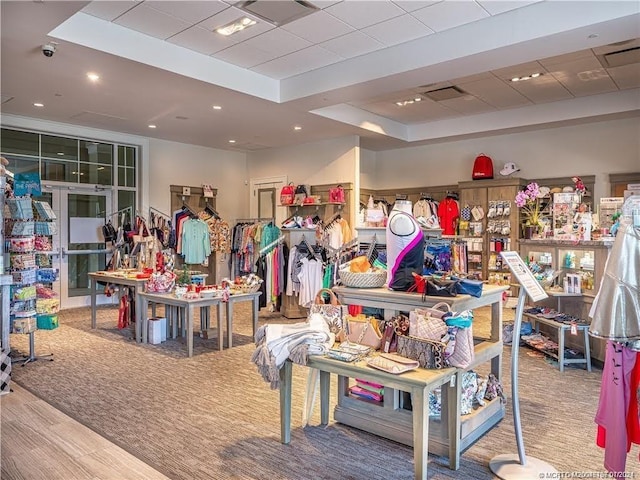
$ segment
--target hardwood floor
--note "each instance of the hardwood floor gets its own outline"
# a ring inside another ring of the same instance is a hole
[[[48,404],[13,382],[12,386],[13,392],[0,397],[0,422],[1,474],[3,480],[169,480],[165,476],[122,449]]]

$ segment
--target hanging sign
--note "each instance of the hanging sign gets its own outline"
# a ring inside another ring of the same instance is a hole
[[[513,251],[502,251],[500,254],[504,261],[525,291],[534,303],[549,297],[517,252]]]
[[[213,192],[212,186],[209,184],[202,184],[203,192],[204,197],[212,198],[214,197]]]
[[[41,182],[39,173],[33,172],[29,172],[25,173],[18,173],[14,175],[14,193],[16,196],[31,195],[41,195]]]

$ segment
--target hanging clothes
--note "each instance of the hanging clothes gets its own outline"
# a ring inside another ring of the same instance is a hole
[[[209,229],[206,223],[198,219],[188,219],[183,224],[181,238],[182,253],[186,264],[203,264],[207,258],[211,253],[211,245],[209,233]]]
[[[443,230],[443,235],[455,235],[456,231],[457,223],[460,213],[459,205],[457,200],[450,196],[447,196],[439,205],[437,214],[440,226]]]

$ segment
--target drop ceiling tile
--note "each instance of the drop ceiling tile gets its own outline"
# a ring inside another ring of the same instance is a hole
[[[359,31],[355,31],[346,35],[321,43],[320,46],[345,58],[350,58],[365,54],[383,48],[383,44]]]
[[[274,59],[281,56],[277,54],[263,50],[256,45],[251,45],[247,42],[242,42],[217,53],[215,57],[220,60],[236,65],[243,68],[250,68],[260,64]]]
[[[212,54],[233,45],[231,39],[205,29],[198,26],[194,26],[175,35],[168,39],[168,42],[208,55]]]
[[[198,26],[214,32],[218,28],[222,27],[238,20],[244,17],[248,17],[257,22],[257,23],[243,30],[226,37],[227,44],[236,44],[266,32],[275,28],[275,26],[255,16],[234,7],[230,7],[211,17],[199,23]]]
[[[363,32],[369,35],[385,45],[389,46],[402,43],[434,33],[431,29],[420,22],[409,14],[405,14],[362,29]]]
[[[535,104],[545,103],[573,98],[570,92],[565,88],[554,78],[550,75],[545,75],[534,79],[511,83],[512,87],[525,96]]]
[[[489,17],[489,14],[474,1],[466,0],[458,1],[444,1],[413,12],[412,15],[433,30],[439,32]]]
[[[622,89],[636,88],[640,87],[640,64],[632,64],[623,66],[607,69],[609,74],[619,88]]]
[[[262,64],[251,69],[254,71],[276,79],[281,79],[293,76],[340,61],[342,58],[336,54],[318,46],[313,46],[304,49]]]
[[[600,62],[592,55],[590,56],[571,61],[561,65],[552,65],[548,72],[575,96],[583,96],[609,92],[617,89],[614,82],[611,79],[605,69],[601,67]]]
[[[406,12],[394,4],[389,2],[385,2],[362,0],[357,1],[344,1],[335,5],[328,7],[325,11],[357,29],[361,29],[366,27],[389,19],[403,14]]]
[[[577,60],[590,57],[595,59],[593,52],[589,49],[587,49],[562,55],[551,57],[545,59],[539,60],[539,63],[546,68],[551,69],[556,65],[560,65]]]
[[[479,98],[486,103],[498,109],[505,109],[532,104],[527,98],[501,80],[494,76],[462,84],[457,83],[463,90],[474,96]]]
[[[167,14],[154,9],[144,4],[140,4],[117,18],[114,23],[160,39],[166,39],[185,29],[189,28],[191,24]]]
[[[324,9],[330,6],[340,2],[344,0],[314,0],[309,3],[311,3],[315,6],[321,9]]]
[[[477,74],[471,75],[452,80],[451,83],[455,85],[464,85],[464,84],[486,79],[489,78],[495,78],[491,72],[484,72]]]
[[[338,19],[324,11],[319,11],[294,21],[281,27],[283,29],[313,43],[319,43],[353,32],[355,29]]]
[[[437,102],[441,105],[462,114],[467,115],[482,113],[496,110],[496,108],[484,102],[480,99],[471,95],[467,95],[463,97]]]
[[[273,55],[273,58],[282,56],[305,48],[312,45],[310,42],[279,28],[276,28],[252,38],[243,43],[256,47]]]
[[[393,0],[393,3],[397,4],[400,7],[407,12],[411,12],[432,5],[443,0]]]
[[[537,61],[525,63],[491,71],[494,75],[506,81],[516,77],[520,77],[532,74],[533,73],[545,73],[546,69]]]
[[[197,23],[218,13],[225,9],[229,8],[229,5],[223,2],[215,0],[201,1],[176,1],[154,0],[146,0],[144,4],[180,19],[193,23]]]
[[[492,15],[496,15],[508,11],[523,7],[530,4],[538,2],[542,0],[503,0],[499,1],[493,0],[477,0],[477,3],[481,5],[484,9]]]
[[[112,21],[127,11],[135,7],[135,6],[141,2],[123,1],[93,1],[80,10],[83,12],[108,21]]]

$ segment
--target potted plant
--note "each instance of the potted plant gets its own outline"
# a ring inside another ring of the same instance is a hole
[[[177,298],[181,298],[185,295],[189,288],[191,281],[191,276],[186,264],[182,268],[178,273],[176,279],[176,285],[174,293]]]
[[[524,238],[531,238],[543,228],[542,220],[543,218],[541,200],[543,196],[539,186],[536,182],[532,182],[527,185],[526,189],[518,192],[515,199],[516,206],[521,209],[523,230],[524,230]]]

